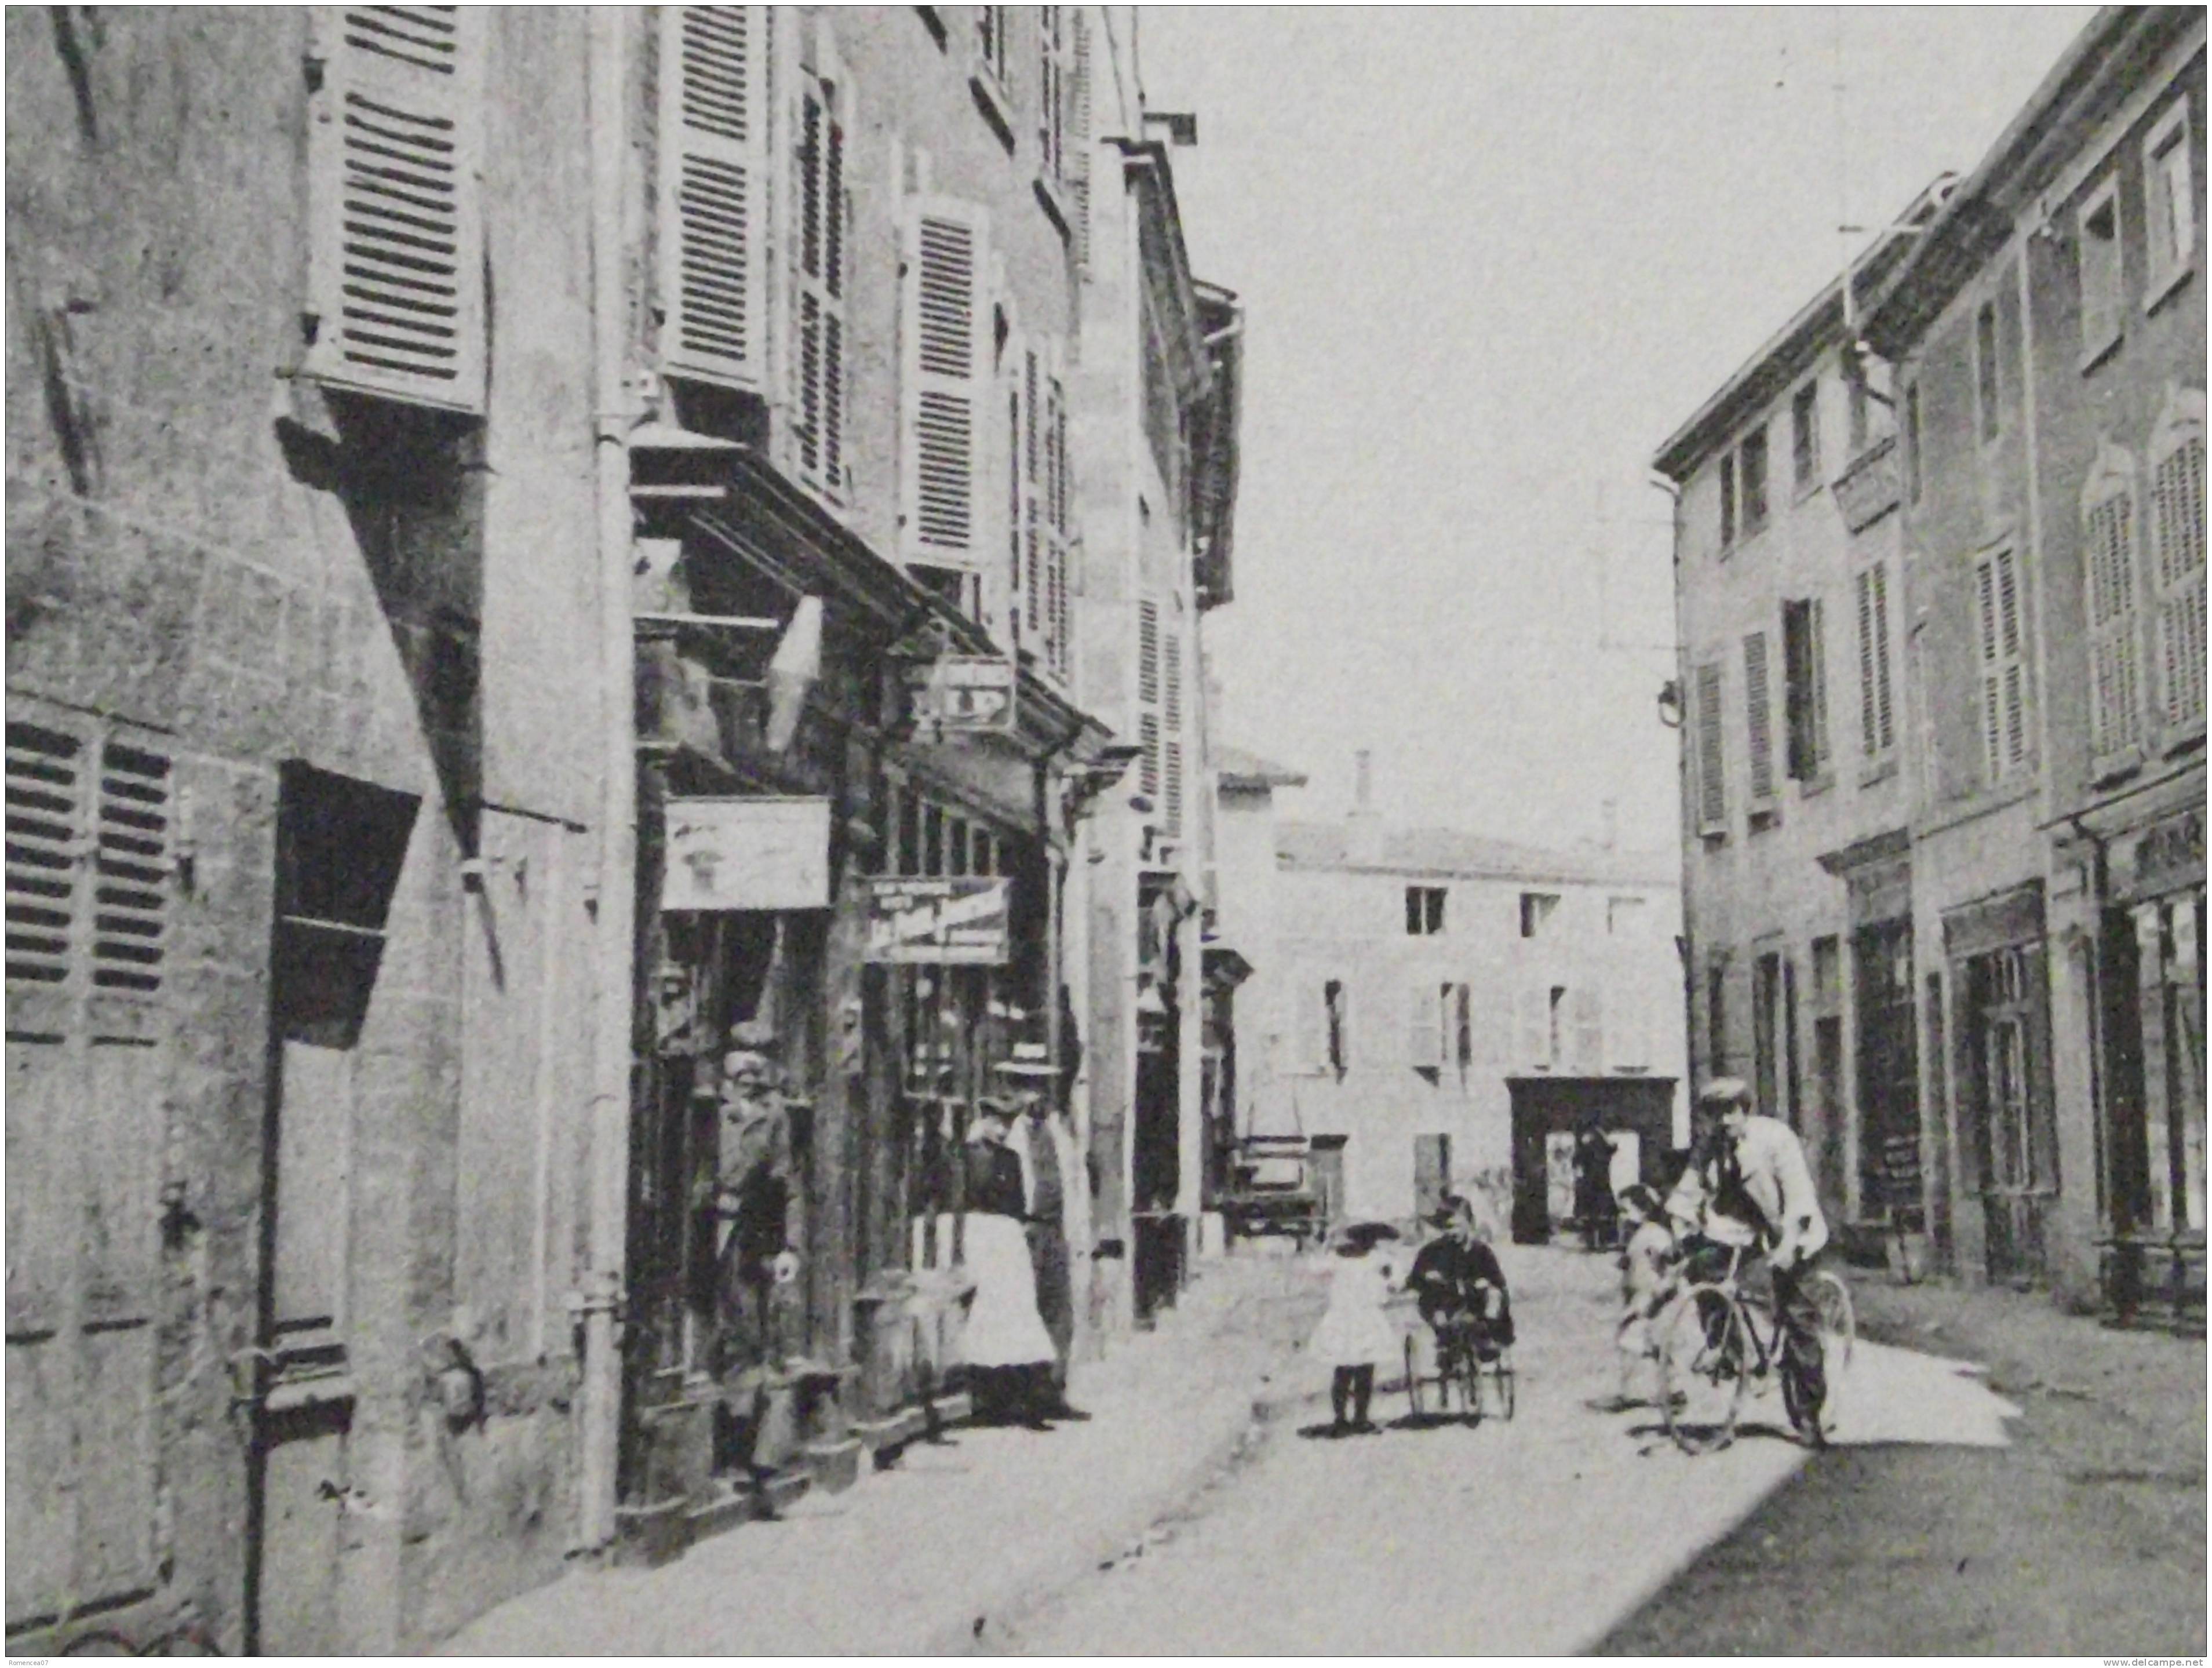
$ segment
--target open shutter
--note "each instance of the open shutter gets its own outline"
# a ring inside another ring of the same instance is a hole
[[[1698,776],[1698,832],[1705,837],[1723,834],[1726,829],[1726,804],[1723,755],[1722,670],[1718,662],[1699,666],[1696,676],[1696,735]]]
[[[1749,791],[1753,802],[1771,800],[1774,794],[1770,681],[1768,673],[1767,634],[1762,631],[1747,634],[1743,639]]]
[[[1067,419],[1061,347],[1054,341],[1042,420],[1046,448],[1046,514],[1047,538],[1042,611],[1048,670],[1063,680],[1073,675],[1072,623],[1069,602],[1070,520],[1071,476],[1067,445]]]
[[[1076,8],[1071,16],[1073,69],[1068,127],[1065,140],[1067,154],[1066,184],[1073,216],[1075,253],[1079,265],[1088,266],[1091,244],[1090,180],[1093,105],[1092,91],[1093,53],[1089,11]]]
[[[660,294],[665,314],[661,359],[668,372],[756,393],[764,387],[767,298],[762,281],[768,214],[767,193],[769,9],[762,6],[671,7],[662,8],[660,103]]]
[[[1474,1042],[1469,987],[1465,982],[1443,986],[1453,1061],[1463,1070],[1471,1065],[1474,1058]]]
[[[2099,502],[2087,515],[2084,568],[2090,654],[2093,758],[2108,761],[2133,746],[2139,739],[2142,701],[2137,654],[2130,496],[2124,487]]]
[[[1601,991],[1592,985],[1577,988],[1571,995],[1572,1035],[1572,1057],[1578,1070],[1588,1074],[1601,1074],[1604,1065],[1603,1040],[1604,1028]]]
[[[1150,711],[1139,715],[1139,782],[1141,792],[1157,806],[1158,802],[1161,780],[1160,738],[1158,717]]]
[[[795,125],[798,141],[794,160],[797,205],[795,294],[795,445],[799,479],[836,501],[843,497],[847,320],[845,151],[851,92],[842,70],[832,64],[822,63],[813,74],[801,75]]]
[[[933,196],[912,200],[906,228],[902,397],[902,554],[909,560],[967,567],[981,557],[978,490],[988,327],[984,285],[988,220],[981,207]]]
[[[2011,551],[2000,553],[1996,561],[2000,644],[2004,661],[2002,673],[2003,756],[2008,770],[2023,763],[2027,752],[2025,675],[2016,562]]]
[[[309,375],[364,392],[447,409],[481,413],[484,402],[483,229],[480,167],[484,13],[476,8],[396,6],[333,9],[318,19],[315,53],[322,67],[309,118],[311,331],[304,368]]]
[[[1999,654],[2000,640],[1995,560],[1986,559],[1977,564],[1975,572],[1977,618],[1980,661],[1980,711],[1986,780],[1994,782],[2002,774],[2002,670]]]
[[[2157,635],[2160,675],[2160,701],[2165,724],[2176,729],[2203,723],[2206,710],[2207,605],[2206,585],[2205,447],[2201,429],[2160,460],[2154,474],[2153,496],[2158,592]]]

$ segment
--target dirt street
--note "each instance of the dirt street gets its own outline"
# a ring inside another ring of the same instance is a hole
[[[1610,1261],[1565,1251],[1506,1250],[1521,1324],[1518,1415],[1511,1421],[1416,1426],[1401,1397],[1380,1396],[1376,1435],[1327,1438],[1326,1367],[1303,1359],[1285,1378],[1270,1438],[1188,1507],[1069,1591],[994,1624],[982,1648],[1053,1653],[1554,1653],[1596,1648],[1655,1653],[2202,1650],[2202,1509],[2194,1541],[2197,1643],[2142,1600],[2141,1563],[2185,1577],[2189,1537],[2124,1504],[2125,1484],[2062,1479],[2037,1446],[2051,1432],[1966,1364],[1869,1340],[1838,1382],[1837,1446],[1810,1454],[1790,1437],[1772,1393],[1753,1403],[1746,1430],[1729,1451],[1690,1459],[1667,1444],[1650,1410],[1598,1411],[1613,1388]],[[2081,1544],[2110,1535],[2112,1545],[2085,1561]]]

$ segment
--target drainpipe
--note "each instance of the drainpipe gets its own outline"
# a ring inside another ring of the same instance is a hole
[[[617,7],[596,6],[589,19],[589,101],[596,478],[600,618],[602,788],[593,966],[592,1077],[589,1122],[587,1266],[582,1279],[579,1550],[602,1549],[613,1540],[622,1377],[616,1318],[623,1286],[633,1014],[635,861],[635,669],[630,606],[632,520],[623,372],[628,314],[623,242],[628,154],[623,15]]]
[[[1698,993],[1695,959],[1698,947],[1689,921],[1689,856],[1696,835],[1682,833],[1685,819],[1694,817],[1688,760],[1693,740],[1693,691],[1686,628],[1681,563],[1682,525],[1681,486],[1661,476],[1649,476],[1645,484],[1670,499],[1672,586],[1674,623],[1676,680],[1680,715],[1677,764],[1678,801],[1678,840],[1682,855],[1679,869],[1682,930],[1675,938],[1681,972],[1685,1081],[1680,1089],[1685,1104],[1694,1093],[1698,1066],[1694,1046]],[[1670,1110],[1670,1137],[1675,1129],[1686,1129],[1686,1105]],[[1713,1051],[1719,1039],[1709,1039],[1706,1075],[1718,1069]]]

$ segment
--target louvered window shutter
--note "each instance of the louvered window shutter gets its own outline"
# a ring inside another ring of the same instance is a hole
[[[1771,706],[1765,632],[1753,632],[1743,638],[1749,791],[1753,801],[1770,800],[1774,793],[1771,740]]]
[[[1182,727],[1183,681],[1182,677],[1182,637],[1179,630],[1168,630],[1162,639],[1163,661],[1161,698],[1165,725],[1170,731],[1179,732]]]
[[[1054,4],[1037,8],[1040,58],[1039,116],[1040,167],[1046,178],[1056,183],[1065,178],[1067,97],[1064,21],[1065,9]]]
[[[1983,560],[1976,566],[1976,599],[1981,660],[1981,712],[1987,780],[1996,782],[2023,763],[2027,753],[2027,715],[2016,570],[2013,553],[2004,551]]]
[[[485,401],[484,244],[481,163],[484,12],[476,8],[404,6],[331,9],[317,23],[322,80],[312,96],[309,126],[311,337],[303,368],[309,375],[358,391],[441,408],[481,413]]]
[[[1874,758],[1892,748],[1894,737],[1891,695],[1885,568],[1877,563],[1858,572],[1855,583],[1858,640],[1863,752],[1866,758]]]
[[[103,746],[96,808],[91,979],[95,989],[151,994],[161,989],[167,959],[171,783],[169,762],[160,756],[109,740]]]
[[[1041,356],[1037,344],[1026,347],[1022,356],[1023,428],[1020,459],[1024,607],[1022,624],[1025,642],[1042,648],[1048,624],[1043,522],[1044,500],[1043,415],[1041,410]]]
[[[40,726],[11,721],[6,725],[6,900],[5,904],[6,978],[37,984],[60,984],[69,978],[82,897],[80,827],[87,775],[83,746],[76,737]]]
[[[940,197],[910,203],[906,234],[902,396],[902,554],[910,560],[972,567],[981,556],[977,492],[981,413],[988,332],[983,283],[988,249],[988,216],[979,206]]]
[[[1139,723],[1140,754],[1139,760],[1139,781],[1142,793],[1158,805],[1161,788],[1160,734],[1158,718],[1153,713],[1140,714]]]
[[[762,280],[767,219],[769,8],[759,6],[662,8],[660,104],[660,293],[665,316],[660,360],[669,373],[756,393],[765,386],[767,296]]]
[[[1138,697],[1140,703],[1157,705],[1160,698],[1160,636],[1158,604],[1145,600],[1139,604],[1139,657]]]
[[[1825,600],[1815,598],[1808,602],[1806,618],[1811,758],[1812,767],[1817,770],[1826,763],[1832,753],[1826,683]]]
[[[1024,438],[1030,428],[1024,371],[1028,350],[1022,331],[1010,326],[1007,349],[1000,364],[1006,409],[1005,498],[1007,563],[1006,581],[1011,600],[1011,630],[1018,646],[1034,633],[1034,606],[1024,581]]]
[[[2098,760],[2111,760],[2139,739],[2142,700],[2137,661],[2130,497],[2124,487],[2103,498],[2088,512],[2085,531],[2084,571],[2090,635],[2092,754]]]
[[[2206,574],[2205,446],[2201,430],[2169,452],[2154,468],[2153,490],[2158,600],[2157,627],[2160,674],[2160,698],[2166,725],[2178,728],[2203,722],[2206,711]]]
[[[1170,738],[1164,743],[1163,771],[1164,801],[1164,832],[1170,838],[1181,838],[1182,831],[1183,792],[1184,788],[1183,750],[1181,740]]]
[[[803,76],[797,124],[796,350],[793,356],[797,379],[794,435],[800,479],[836,502],[843,498],[847,344],[845,151],[851,93],[842,72],[825,65],[823,74]]]
[[[2027,755],[2025,673],[2015,560],[2011,551],[2001,553],[1996,559],[2000,648],[2004,661],[2002,670],[2004,763],[2008,770],[2021,765]]]
[[[1087,266],[1090,260],[1091,230],[1090,155],[1093,120],[1093,54],[1089,12],[1078,8],[1072,16],[1073,56],[1071,109],[1066,141],[1068,156],[1066,184],[1071,200],[1076,256],[1079,265]]]
[[[1448,1022],[1451,1027],[1454,1042],[1454,1060],[1463,1069],[1472,1064],[1474,1057],[1474,1042],[1469,986],[1464,982],[1445,987],[1450,1013]]]
[[[1069,597],[1071,472],[1067,449],[1067,422],[1060,345],[1055,341],[1052,360],[1054,374],[1048,379],[1043,423],[1047,450],[1047,555],[1043,603],[1048,670],[1064,679],[1073,675],[1072,626]]]
[[[1976,599],[1981,667],[1981,713],[1986,778],[1994,782],[2001,773],[2002,759],[2001,734],[2002,671],[1999,661],[1994,563],[1985,559],[1976,566]]]
[[[1698,823],[1700,835],[1715,835],[1725,832],[1727,820],[1723,754],[1722,671],[1718,663],[1708,663],[1697,669],[1696,704]]]

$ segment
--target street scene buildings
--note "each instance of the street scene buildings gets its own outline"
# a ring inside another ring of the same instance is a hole
[[[1595,601],[1563,521],[1536,539],[1392,454],[1428,417],[1343,444],[1328,401],[1285,393],[1306,362],[1420,380],[1331,256],[1326,157],[1266,123],[1388,63],[1495,64],[1481,15],[1182,15],[1121,7],[15,8],[7,14],[6,1641],[11,1656],[193,1649],[266,1654],[2021,1649],[2202,1653],[2204,1253],[2204,36],[2201,11],[2118,7],[2088,17],[1981,158],[1930,156],[1834,277],[1710,394],[1670,369],[1631,447],[1670,498],[1671,563],[1598,494]],[[1741,1111],[1807,1160],[1763,1252],[1826,1219],[1817,1325],[1769,1282],[1691,1271]],[[1449,260],[1368,180],[1360,239],[1500,297],[1495,252],[1558,244],[1489,192]],[[1539,700],[1585,722],[1495,748],[1512,573],[1552,573]],[[1779,1641],[1709,1617],[1733,1547],[1781,1561],[1809,1632]],[[1663,1312],[1742,1327],[1755,1359],[1635,1307],[1633,1232],[1674,1245]],[[1315,337],[1299,285],[1253,282],[1294,247],[1346,334]],[[1384,526],[1427,478],[1464,545]],[[1826,1561],[1766,1550],[1791,1512],[1820,1525]],[[1471,479],[1509,425],[1450,417]],[[1976,1561],[1978,1608],[1912,1596]],[[1734,1399],[1693,1436],[1678,1375]],[[1607,591],[1612,554],[1650,579],[1643,615]],[[1358,608],[1309,610],[1305,587],[1350,571]],[[1680,807],[1614,782],[1667,773],[1680,744]],[[1325,473],[1359,538],[1298,495]],[[2037,1394],[2098,1401],[2094,1432]]]

